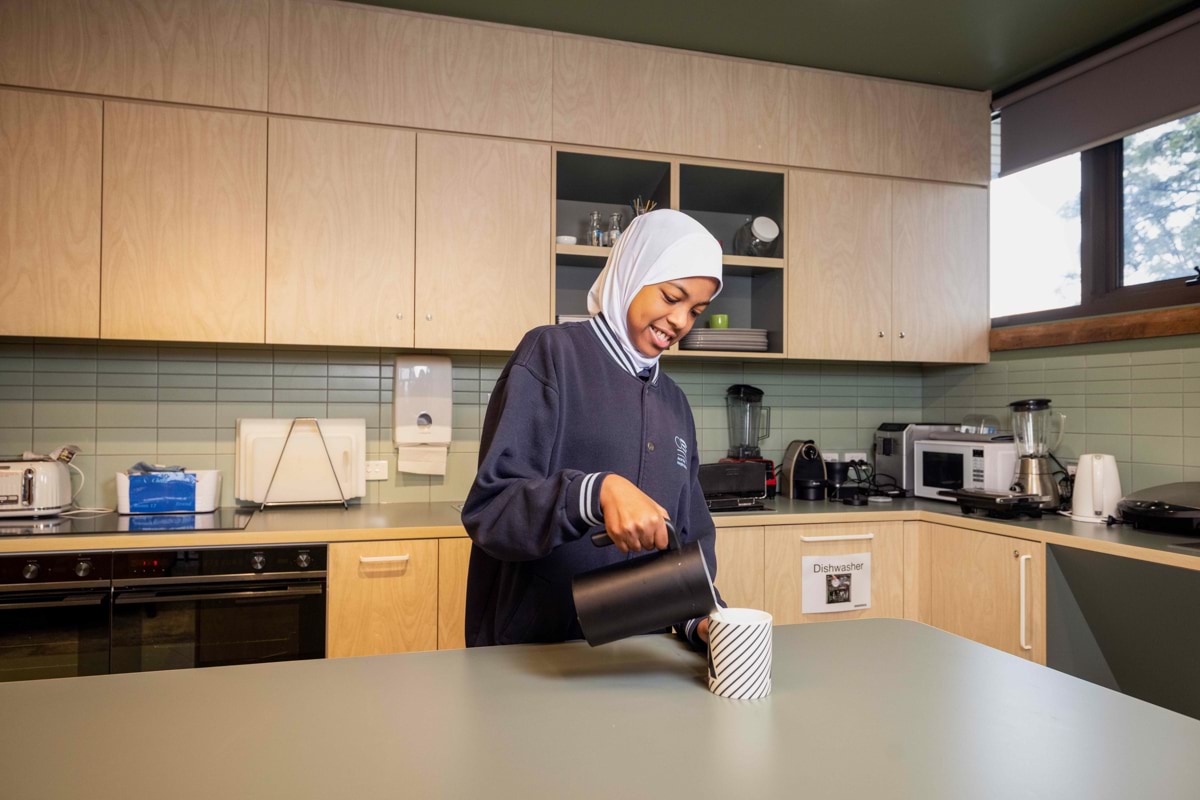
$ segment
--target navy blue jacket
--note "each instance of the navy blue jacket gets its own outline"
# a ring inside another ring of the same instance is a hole
[[[463,508],[462,521],[472,539],[466,606],[466,644],[472,646],[529,642],[553,642],[582,638],[570,590],[573,575],[631,557],[612,547],[596,548],[587,534],[604,527],[599,499],[602,478],[613,472],[627,478],[668,511],[684,542],[699,540],[715,579],[714,526],[699,485],[695,422],[685,394],[656,368],[644,379],[621,349],[601,316],[590,321],[538,328],[528,332],[506,365],[491,396],[483,426],[477,477]],[[696,620],[680,620],[677,629],[693,642]]]

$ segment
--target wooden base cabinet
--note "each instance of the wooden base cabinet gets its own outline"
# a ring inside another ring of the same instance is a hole
[[[881,523],[819,524],[772,527],[765,537],[765,610],[772,614],[776,624],[787,624],[877,617],[900,618],[904,617],[904,550],[902,521]],[[808,556],[827,556],[871,553],[870,608],[843,612],[804,613],[802,605],[803,589],[803,557]]]
[[[465,648],[465,611],[468,568],[472,546],[472,540],[465,538],[443,539],[439,541],[438,621],[438,637],[437,646],[439,650]]]
[[[1039,663],[1045,664],[1045,575],[1044,544],[941,525],[930,525],[931,624],[936,627]]]
[[[744,527],[740,528],[721,528],[716,533],[715,547],[717,559],[715,584],[723,599],[729,607],[761,609],[765,607],[764,556],[764,541],[765,535],[763,527]]]
[[[392,541],[338,543],[329,545],[329,562],[326,654],[331,658],[435,650],[438,645],[438,616],[439,542],[435,540]]]

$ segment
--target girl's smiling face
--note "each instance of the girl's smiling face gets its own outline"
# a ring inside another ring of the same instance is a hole
[[[717,279],[706,277],[690,277],[644,286],[633,299],[627,314],[627,323],[630,340],[640,353],[649,358],[657,357],[689,332],[698,316],[705,310],[719,287]]]

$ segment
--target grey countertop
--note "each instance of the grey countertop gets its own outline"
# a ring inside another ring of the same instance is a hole
[[[753,797],[942,798],[1151,798],[1195,800],[1200,782],[1200,722],[917,623],[894,619],[776,627],[773,694],[760,701],[728,701],[707,693],[703,659],[666,636],[641,637],[594,649],[582,643],[522,646],[0,684],[0,772],[5,798],[265,798],[396,797],[749,798]]]
[[[115,549],[157,549],[179,547],[223,546],[228,547],[318,542],[465,537],[458,503],[353,504],[347,511],[339,507],[278,508],[256,513],[245,531],[236,531],[33,536],[0,536],[0,554]],[[1060,515],[1047,515],[1039,520],[992,520],[977,516],[963,516],[954,504],[914,499],[857,507],[823,501],[813,502],[777,498],[770,501],[771,511],[716,514],[714,518],[718,527],[850,522],[923,521],[960,526],[1006,535],[1077,546],[1200,570],[1200,549],[1175,547],[1182,542],[1200,542],[1200,538],[1135,531],[1131,526],[1108,526],[1076,522]]]

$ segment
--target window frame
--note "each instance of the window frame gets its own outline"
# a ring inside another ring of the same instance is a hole
[[[1123,174],[1124,138],[1081,152],[1081,250],[1080,255],[1081,301],[1078,305],[991,318],[992,328],[1001,328],[1200,303],[1200,287],[1185,286],[1186,277],[1129,286],[1122,286],[1124,263],[1124,197]]]

